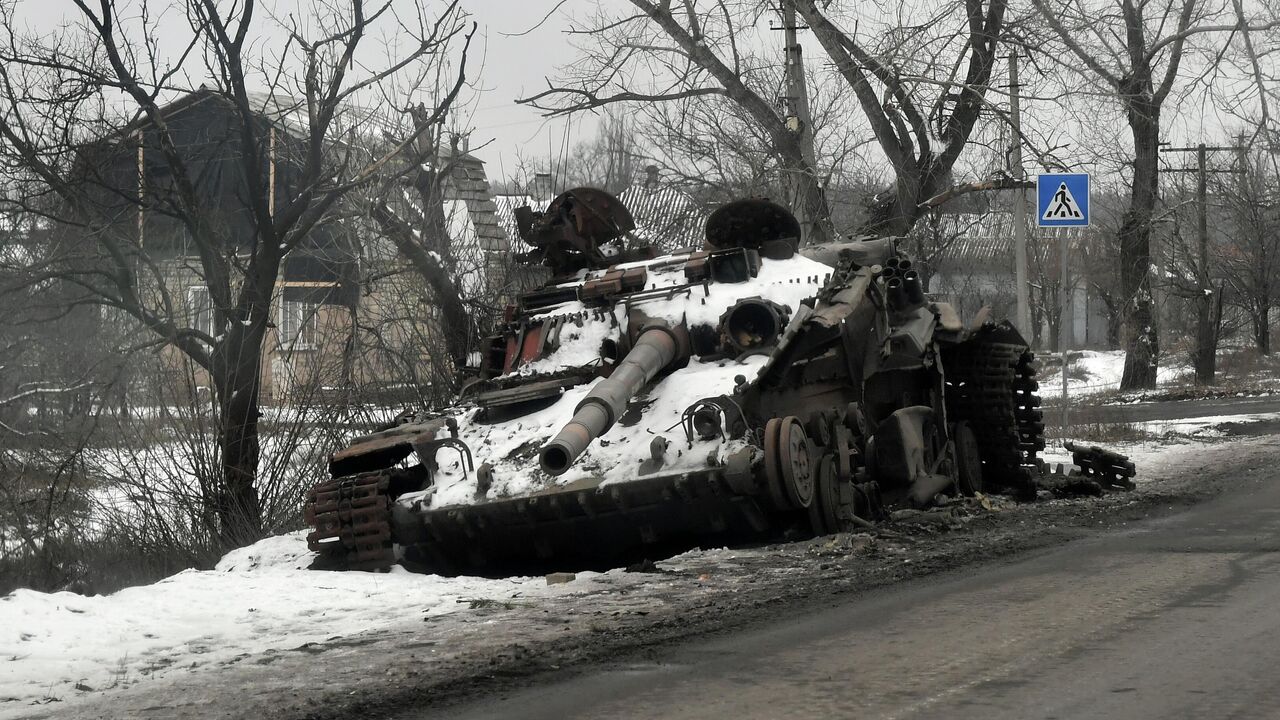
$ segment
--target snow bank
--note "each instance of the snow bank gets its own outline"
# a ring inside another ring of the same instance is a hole
[[[20,717],[28,704],[49,697],[69,699],[79,693],[126,687],[148,678],[232,661],[241,656],[294,649],[304,646],[467,608],[473,599],[503,600],[574,592],[572,585],[547,586],[543,578],[484,579],[413,574],[398,568],[387,574],[304,571],[311,558],[302,532],[267,539],[227,555],[213,571],[184,571],[152,585],[129,588],[107,596],[87,597],[67,592],[48,593],[20,590],[0,598],[0,716]]]
[[[305,571],[312,558],[301,532],[267,539],[226,555],[212,571],[185,571],[149,586],[132,587],[107,596],[87,597],[70,593],[40,593],[22,589],[0,599],[0,718],[23,717],[33,704],[48,698],[72,699],[78,695],[122,688],[156,677],[230,663],[244,658],[301,649],[370,631],[421,626],[421,619],[469,609],[476,601],[531,602],[559,596],[569,602],[607,586],[632,598],[647,590],[662,591],[654,576],[622,573],[580,573],[573,583],[548,586],[543,578],[484,579],[411,574],[399,568],[387,574]],[[1169,436],[1157,442],[1106,444],[1130,456],[1138,465],[1140,485],[1182,473],[1204,452],[1205,444],[1193,438]],[[665,570],[731,564],[744,550],[695,550],[658,564]],[[1221,423],[1278,419],[1280,413],[1200,418],[1175,422],[1181,428],[1210,428]],[[1057,447],[1044,453],[1048,462],[1070,462],[1069,454]]]

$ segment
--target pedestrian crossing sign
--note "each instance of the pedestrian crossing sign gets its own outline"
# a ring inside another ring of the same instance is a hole
[[[1090,202],[1090,176],[1086,173],[1048,173],[1037,176],[1037,227],[1084,227],[1090,224],[1089,206]]]

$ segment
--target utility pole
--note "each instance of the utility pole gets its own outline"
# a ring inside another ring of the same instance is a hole
[[[1208,170],[1208,153],[1213,152],[1231,152],[1239,156],[1241,146],[1211,147],[1199,142],[1195,147],[1161,148],[1165,152],[1195,152],[1197,160],[1195,168],[1170,168],[1168,172],[1194,172],[1197,176],[1196,198],[1197,206],[1196,292],[1195,299],[1197,313],[1196,346],[1194,357],[1195,383],[1202,385],[1213,385],[1216,375],[1217,326],[1219,319],[1214,311],[1217,304],[1209,270],[1209,245],[1207,187],[1207,176],[1211,173],[1234,173],[1242,170]]]
[[[1019,188],[1015,193],[1013,209],[1016,298],[1016,326],[1024,337],[1031,337],[1028,291],[1028,277],[1026,243],[1027,239],[1027,207],[1025,190]],[[1020,110],[1019,56],[1016,51],[1008,56],[1009,64],[1010,115],[1012,132],[1011,173],[1016,181],[1024,180],[1022,152]]]
[[[1212,315],[1213,299],[1208,267],[1208,248],[1209,242],[1207,212],[1207,150],[1204,142],[1197,145],[1198,263],[1197,277],[1200,291],[1197,295],[1197,354],[1195,362],[1195,375],[1197,384],[1213,385],[1216,373],[1216,323]]]
[[[802,28],[798,26],[794,0],[781,0],[781,11],[783,23],[786,93],[783,98],[785,122],[788,130],[799,136],[802,159],[812,173],[817,169],[812,119],[808,100],[802,49],[798,41],[797,31]],[[807,217],[810,213],[806,202],[795,202],[795,206],[798,211],[798,219],[808,238],[810,229],[817,223],[823,218]],[[801,178],[792,178],[794,196],[798,199],[804,186]]]

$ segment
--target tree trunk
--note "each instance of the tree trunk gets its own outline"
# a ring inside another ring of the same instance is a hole
[[[1219,318],[1214,312],[1215,306],[1220,307],[1221,293],[1215,298],[1208,268],[1208,249],[1209,245],[1206,158],[1206,148],[1202,142],[1198,147],[1197,204],[1198,208],[1197,227],[1197,238],[1198,254],[1196,262],[1197,274],[1197,340],[1194,367],[1196,385],[1213,385],[1216,374],[1216,358]]]
[[[914,171],[899,171],[892,193],[882,193],[879,200],[869,208],[867,219],[859,229],[860,234],[902,236],[908,234],[919,220],[929,210],[920,204],[950,188],[950,172],[940,170],[935,156],[920,162]]]
[[[1122,315],[1113,297],[1095,284],[1094,287],[1105,309],[1106,321],[1106,337],[1107,349],[1112,350],[1119,348],[1122,329]]]
[[[1211,385],[1215,382],[1216,368],[1217,323],[1213,315],[1214,299],[1213,294],[1205,292],[1203,287],[1197,298],[1197,340],[1194,360],[1195,382],[1200,385]]]
[[[1106,341],[1108,349],[1114,350],[1121,346],[1121,339],[1123,323],[1122,313],[1109,309],[1107,315]]]
[[[1133,185],[1129,209],[1125,212],[1119,234],[1121,295],[1125,303],[1123,341],[1126,353],[1121,389],[1153,388],[1156,384],[1159,343],[1151,303],[1150,250],[1151,223],[1157,198],[1158,176],[1159,107],[1136,97],[1128,103],[1127,112],[1135,149]]]
[[[218,439],[221,458],[222,484],[213,500],[218,524],[220,545],[227,549],[242,546],[260,539],[262,530],[261,508],[256,483],[260,457],[258,422],[261,414],[259,409],[260,375],[264,328],[257,323],[247,327],[238,322],[231,322],[225,339],[216,351],[214,376],[215,402],[218,413]]]
[[[462,299],[460,289],[452,277],[444,262],[446,255],[423,246],[427,240],[420,241],[410,225],[398,217],[383,203],[376,203],[371,208],[371,215],[385,235],[390,238],[397,248],[410,262],[418,274],[432,291],[440,313],[440,329],[450,361],[460,368],[464,363],[472,340],[476,335],[476,324]],[[437,247],[448,240],[446,234],[443,240],[436,240]],[[426,235],[430,235],[434,231],[428,226]]]
[[[1264,355],[1269,355],[1271,351],[1270,342],[1269,312],[1271,308],[1269,303],[1263,303],[1259,308],[1258,314],[1255,319],[1255,327],[1254,331],[1256,346],[1259,352]]]

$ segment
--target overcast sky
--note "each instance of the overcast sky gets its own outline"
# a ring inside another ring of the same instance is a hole
[[[468,63],[468,76],[483,96],[472,96],[466,106],[469,114],[459,120],[473,130],[471,145],[475,153],[488,164],[491,177],[502,177],[504,165],[511,166],[518,151],[528,157],[560,154],[568,121],[544,119],[538,111],[514,104],[516,98],[545,88],[545,77],[555,75],[557,67],[571,62],[577,56],[564,33],[568,14],[582,15],[603,3],[595,0],[463,0],[462,5],[479,25]],[[54,34],[63,23],[79,17],[79,11],[67,0],[21,0],[18,4],[18,22],[41,35]],[[175,24],[173,33],[162,33],[161,42],[170,41],[175,45],[167,50],[176,54],[189,36],[180,15],[174,12],[168,21]],[[574,119],[570,128],[570,142],[592,135],[596,123],[589,115]],[[262,5],[285,9],[296,4],[295,12],[306,13],[310,3],[305,0],[260,1]],[[168,0],[151,0],[147,6],[154,16],[162,8],[173,6]],[[124,6],[138,8],[143,0],[118,0]],[[262,32],[269,32],[269,21],[258,24]],[[197,63],[192,63],[194,75],[202,72]],[[603,5],[614,4],[621,0],[604,0]],[[428,3],[429,10],[444,6]],[[541,22],[554,9],[551,17]],[[372,37],[365,44],[372,45]]]
[[[557,3],[553,0],[474,0],[466,5],[480,27],[482,59],[478,53],[472,60],[483,59],[484,67],[478,83],[486,92],[478,101],[471,119],[473,147],[490,143],[475,153],[487,163],[491,177],[502,177],[502,165],[512,163],[518,149],[528,156],[547,156],[549,145],[558,154],[565,130],[565,119],[543,119],[538,111],[514,103],[515,98],[535,93],[545,88],[545,77],[555,75],[557,67],[572,62],[577,54],[564,34],[566,14],[581,14],[600,3],[589,0],[568,0],[546,23],[538,24]],[[592,134],[595,123],[588,115],[574,120],[570,132],[571,140]]]
[[[515,99],[544,90],[547,76],[555,77],[558,67],[574,62],[578,55],[565,31],[570,16],[584,18],[600,6],[627,8],[625,0],[462,0],[463,6],[479,26],[468,63],[468,75],[474,85],[464,116],[456,119],[460,129],[471,129],[470,149],[487,163],[490,178],[496,180],[512,175],[518,158],[561,157],[566,140],[570,147],[594,134],[596,118],[586,113],[569,120],[543,118],[537,110],[515,104]],[[1216,111],[1202,92],[1197,99],[1164,112],[1167,138],[1177,142],[1194,142],[1205,136],[1204,125],[1210,126],[1213,141],[1232,123],[1215,117]],[[79,13],[67,0],[19,0],[18,20],[40,34],[56,33],[59,24]],[[1085,147],[1096,134],[1076,131],[1064,156],[1075,162],[1087,161],[1097,147]],[[305,17],[313,12],[310,0],[260,0],[263,6]],[[171,54],[179,51],[190,30],[177,26],[172,33],[161,33],[161,43],[174,43]],[[1024,105],[1026,127],[1034,127],[1036,112],[1054,108],[1027,101]],[[1101,98],[1081,101],[1107,111],[1107,117],[1117,117],[1118,105]],[[801,35],[812,64],[819,57],[811,37]],[[270,22],[255,23],[268,39],[263,44],[269,48],[274,42]],[[1109,129],[1117,136],[1106,141],[1124,144],[1126,135],[1119,122]],[[174,6],[169,0],[151,0],[147,5],[153,15],[162,8]],[[191,85],[199,85],[205,73],[199,63],[193,63]],[[145,0],[116,0],[135,13]],[[365,43],[369,52],[381,52],[383,48],[371,37]],[[180,13],[174,13],[166,22],[184,23]],[[443,8],[443,2],[428,1],[428,9]],[[876,6],[860,7],[859,12],[875,13]],[[856,132],[856,118],[850,118],[851,131]],[[1024,74],[1024,83],[1034,82]],[[811,83],[818,76],[811,71]]]

